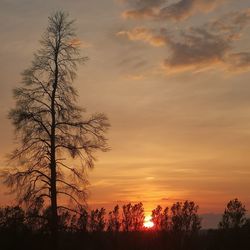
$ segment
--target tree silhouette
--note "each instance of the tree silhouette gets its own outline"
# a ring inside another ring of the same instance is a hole
[[[159,204],[155,209],[152,210],[151,220],[154,224],[154,227],[156,231],[161,230],[162,216],[162,208]]]
[[[122,222],[123,230],[127,232],[130,231],[138,231],[142,229],[145,217],[144,214],[143,204],[140,201],[140,203],[133,205],[130,203],[123,206],[123,218]]]
[[[43,206],[44,208],[44,199],[42,198],[36,198],[36,200],[27,208],[25,218],[26,216],[26,223],[31,231],[35,231],[44,230],[44,229],[48,223],[48,217],[47,219],[44,215]]]
[[[151,214],[152,219],[151,219],[154,224],[154,229],[158,231],[162,231],[163,230],[165,231],[169,229],[169,217],[168,212],[169,208],[167,206],[162,213],[162,208],[159,204],[153,211],[152,209],[152,216]]]
[[[87,232],[88,222],[88,220],[89,216],[87,211],[83,208],[81,208],[79,216],[77,220],[77,229],[82,232]]]
[[[132,221],[133,229],[134,231],[138,231],[142,229],[145,217],[144,212],[143,204],[141,202],[137,204],[135,204],[132,208]]]
[[[132,228],[132,207],[133,207],[131,203],[127,203],[129,204],[123,205],[122,209],[123,207],[123,215],[122,222],[123,230],[127,232],[131,230]]]
[[[168,229],[169,231],[169,209],[170,208],[166,207],[163,212],[162,215],[161,226],[161,230],[167,231]]]
[[[85,167],[93,167],[95,159],[93,153],[99,150],[104,151],[108,149],[106,139],[104,135],[109,126],[107,117],[103,114],[95,114],[87,118],[83,114],[84,110],[77,106],[77,92],[72,83],[76,75],[77,65],[87,59],[80,56],[79,51],[80,43],[75,35],[74,22],[63,12],[57,12],[49,18],[49,24],[40,42],[41,47],[35,55],[30,68],[24,71],[23,75],[22,86],[14,90],[14,97],[16,101],[16,107],[10,111],[9,116],[15,127],[19,146],[10,156],[12,168],[4,172],[5,183],[16,193],[20,202],[32,202],[41,197],[51,206],[51,213],[50,222],[53,238],[56,238],[58,227],[58,208],[71,209],[67,206],[58,206],[58,196],[68,197],[80,208],[85,198],[86,190],[86,182]],[[76,159],[77,165],[73,165],[72,161],[65,160],[69,158]]]
[[[172,228],[173,232],[191,234],[197,232],[201,227],[201,220],[197,213],[199,207],[192,201],[185,201],[184,203],[180,202],[174,203],[171,208],[171,220]]]
[[[225,209],[224,213],[222,217],[222,221],[219,224],[219,228],[223,229],[238,228],[242,227],[245,224],[246,220],[246,210],[244,205],[236,198],[237,199],[231,200],[229,201]]]
[[[90,231],[93,232],[99,232],[104,231],[105,225],[105,219],[104,217],[106,212],[104,208],[100,208],[102,209],[96,209],[91,211],[90,215],[90,219],[89,223]]]
[[[13,233],[16,232],[16,233],[22,231],[25,227],[25,213],[23,209],[19,206],[8,206],[4,208],[0,208],[0,228],[9,231]]]
[[[114,211],[109,212],[108,217],[109,215],[108,219],[108,223],[107,230],[113,232],[118,232],[120,228],[121,224],[119,218],[119,207],[120,206],[116,205],[113,210]]]

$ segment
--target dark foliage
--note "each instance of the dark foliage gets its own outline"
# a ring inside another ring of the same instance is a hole
[[[144,215],[142,203],[132,205],[131,203],[123,206],[123,210],[121,216],[119,213],[119,207],[115,205],[114,209],[105,216],[105,209],[103,208],[90,211],[82,210],[80,214],[73,213],[63,210],[59,211],[59,228],[58,249],[63,250],[79,249],[98,250],[164,250],[249,250],[250,242],[250,220],[245,220],[245,223],[240,227],[211,230],[200,230],[200,221],[197,213],[198,207],[194,202],[187,201],[183,203],[177,202],[171,208],[171,213],[168,215],[168,208],[163,210],[159,205],[152,212],[152,219],[155,223],[155,227],[148,231],[142,226]],[[0,233],[1,249],[12,250],[21,249],[54,250],[50,243],[49,217],[50,208],[42,208],[43,201],[39,200],[35,206],[24,211],[20,206],[0,208]],[[125,214],[128,219],[124,220]]]
[[[246,210],[244,205],[236,198],[237,199],[231,200],[229,201],[226,207],[220,223],[219,222],[219,227],[222,229],[234,229],[242,227],[246,222]]]

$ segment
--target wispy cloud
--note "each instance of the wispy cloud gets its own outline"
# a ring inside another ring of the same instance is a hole
[[[159,35],[155,34],[154,30],[143,27],[137,27],[131,30],[124,30],[117,33],[117,36],[123,37],[127,37],[129,40],[134,41],[143,41],[150,44],[151,45],[157,47],[161,47],[166,45],[167,41],[167,37],[160,34]]]

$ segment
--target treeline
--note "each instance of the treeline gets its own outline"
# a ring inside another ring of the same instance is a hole
[[[70,232],[101,232],[105,231],[112,232],[127,232],[149,230],[144,226],[145,218],[143,204],[141,203],[134,204],[128,203],[120,208],[117,204],[112,211],[107,212],[105,208],[95,209],[88,212],[88,211],[82,208],[79,211],[75,212],[71,209],[59,208],[59,231]],[[197,232],[201,227],[201,219],[198,214],[198,205],[191,201],[182,202],[178,202],[173,204],[170,209],[167,207],[163,209],[159,204],[152,212],[151,220],[154,225],[150,230],[163,231],[183,231],[191,233]],[[49,233],[50,225],[50,207],[44,208],[42,199],[39,199],[31,206],[25,210],[21,206],[5,207],[0,209],[0,230],[29,230],[38,232]]]
[[[246,208],[237,198],[228,202],[223,214],[217,230],[200,230],[202,220],[198,213],[199,206],[192,201],[176,202],[170,208],[158,206],[152,211],[151,218],[154,226],[149,229],[144,227],[145,214],[142,203],[133,204],[129,203],[120,207],[116,205],[113,210],[108,212],[103,208],[88,211],[82,208],[77,213],[65,208],[59,209],[59,249],[73,249],[77,248],[82,249],[136,249],[140,250],[149,249],[166,249],[170,250],[187,249],[197,250],[208,249],[214,250],[221,249],[230,249],[245,250],[249,249],[250,243],[250,220],[246,218]],[[3,249],[50,249],[50,225],[51,211],[49,207],[45,208],[43,199],[38,199],[33,205],[25,209],[19,206],[8,206],[0,209],[0,238]]]

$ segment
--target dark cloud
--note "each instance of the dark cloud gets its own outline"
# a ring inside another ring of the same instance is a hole
[[[165,0],[139,0],[135,1],[131,0],[124,0],[129,6],[133,8],[124,12],[123,15],[126,18],[131,18],[138,19],[143,18],[154,17],[155,13],[154,13],[156,8],[160,8],[162,4],[163,4],[167,1]]]
[[[242,71],[249,70],[250,66],[250,52],[241,52],[237,53],[233,53],[228,56],[228,60],[227,60],[231,70]]]
[[[236,43],[240,38],[242,34],[241,33],[246,26],[250,24],[250,10],[248,9],[243,11],[228,14],[214,21],[197,28],[192,28],[181,33],[180,39],[170,39],[168,45],[169,45],[170,55],[164,62],[164,66],[169,70],[171,69],[176,70],[184,70],[192,68],[198,69],[206,67],[216,67],[220,66],[235,71],[248,69],[250,65],[250,52],[246,52],[234,53],[234,51],[237,47]]]
[[[215,8],[218,4],[222,3],[222,1],[220,0],[182,0],[178,2],[161,9],[158,14],[158,18],[162,20],[163,19],[170,19],[181,20],[187,18],[191,16],[197,12],[205,12],[210,11]]]
[[[143,0],[136,1],[132,1],[128,0],[130,1],[125,1],[134,9],[127,10],[122,14],[126,18],[139,19],[144,18],[148,18],[156,20],[168,20],[166,19],[181,20],[187,18],[191,16],[197,12],[206,12],[210,11],[223,2],[222,0],[182,0],[169,4],[169,1],[165,0],[159,0],[155,1],[151,0],[141,1]]]
[[[230,51],[231,47],[230,41],[225,37],[218,35],[213,34],[205,29],[199,28],[191,28],[188,32],[182,33],[180,41],[176,41],[172,40],[169,43],[170,55],[164,62],[164,66],[167,68],[179,70],[188,69],[191,67],[195,67],[199,68],[210,65],[216,63],[222,62],[226,53]]]
[[[211,22],[207,25],[210,30],[214,32],[216,32],[222,36],[227,36],[229,39],[237,41],[238,39],[239,41],[242,36],[242,31],[250,22],[250,9],[234,12],[231,12],[225,15],[224,15],[220,18]]]
[[[248,70],[250,66],[250,52],[246,51],[236,52],[238,39],[240,40],[244,30],[250,23],[250,8],[242,11],[229,13],[217,19],[196,27],[192,27],[181,31],[177,34],[165,29],[151,29],[144,27],[139,27],[128,30],[123,30],[116,34],[119,36],[126,37],[132,41],[142,41],[156,47],[161,47],[163,46],[167,48],[167,56],[163,63],[163,66],[167,72],[172,72],[190,70],[199,70],[213,67],[227,69],[231,71],[241,71]]]
[[[165,0],[123,0],[124,3],[126,3],[131,6],[137,8],[152,8],[158,6],[159,6],[167,1]]]

